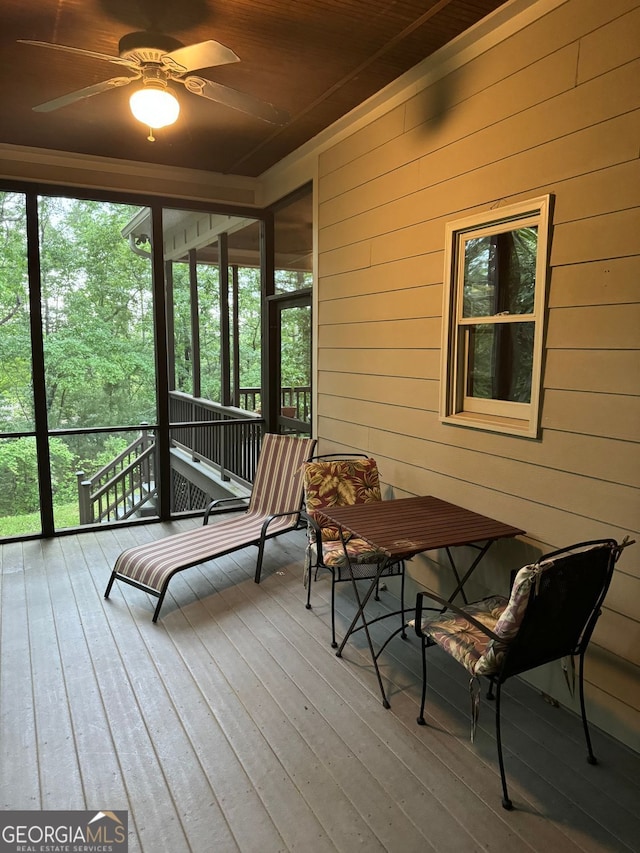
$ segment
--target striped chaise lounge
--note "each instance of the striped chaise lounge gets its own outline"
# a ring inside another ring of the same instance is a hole
[[[315,440],[275,434],[265,434],[263,441],[249,503],[242,515],[208,526],[210,512],[238,512],[237,498],[214,502],[205,513],[204,526],[127,549],[118,556],[104,594],[108,598],[114,581],[118,579],[143,590],[158,598],[152,621],[157,621],[171,578],[179,571],[254,544],[259,548],[254,582],[260,582],[263,555],[265,541],[295,528],[299,522],[303,493],[303,464],[313,453]],[[234,502],[232,507],[219,505]]]

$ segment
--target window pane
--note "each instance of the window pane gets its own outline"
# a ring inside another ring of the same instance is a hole
[[[310,189],[286,205],[278,208],[274,215],[275,269],[275,293],[283,293],[311,287],[312,283],[313,216],[312,193]]]
[[[486,324],[466,327],[466,395],[470,397],[525,403],[531,402],[531,386],[534,338],[534,323],[519,323]]]
[[[499,314],[533,314],[534,306],[536,258],[537,254],[537,225],[463,240],[464,254],[463,317],[493,316]]]
[[[301,305],[283,308],[280,315],[281,328],[280,373],[280,387],[281,414],[287,417],[310,421],[311,355],[310,337],[311,333],[311,305]]]

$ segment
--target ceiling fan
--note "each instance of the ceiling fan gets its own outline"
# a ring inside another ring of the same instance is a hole
[[[154,141],[153,130],[174,123],[178,116],[180,107],[171,84],[180,83],[191,93],[225,105],[275,125],[284,125],[290,120],[287,113],[253,96],[190,73],[197,70],[236,62],[240,59],[231,49],[214,40],[210,40],[187,46],[172,37],[153,31],[141,31],[127,34],[119,40],[118,57],[89,50],[53,43],[23,39],[18,42],[91,57],[127,68],[133,74],[129,76],[115,77],[32,107],[37,112],[49,112],[89,97],[140,81],[142,85],[131,95],[130,106],[135,117],[149,127],[149,140]]]

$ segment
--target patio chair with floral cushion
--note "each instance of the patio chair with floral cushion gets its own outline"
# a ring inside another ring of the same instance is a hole
[[[117,559],[104,595],[108,599],[114,581],[117,579],[141,589],[159,598],[153,616],[153,623],[157,620],[171,579],[177,573],[193,566],[251,545],[258,546],[255,582],[260,583],[263,554],[266,540],[295,529],[299,524],[303,493],[302,480],[303,464],[313,453],[315,439],[265,433],[248,505],[238,505],[242,498],[233,498],[214,501],[205,511],[203,527],[166,537],[125,550]],[[237,512],[244,510],[240,516],[207,526],[212,514]]]
[[[345,534],[343,543],[339,530],[331,525],[321,511],[332,507],[371,503],[382,500],[376,459],[364,456],[359,458],[339,459],[320,457],[305,464],[303,481],[308,532],[304,578],[307,589],[306,609],[311,609],[311,582],[317,580],[319,571],[326,570],[332,575],[331,610],[332,647],[337,648],[335,618],[335,589],[337,583],[375,578],[386,557],[382,552],[376,550],[365,540]],[[404,561],[386,565],[381,577],[401,576],[400,598],[401,608],[400,630],[405,638],[404,597]],[[377,587],[375,598],[379,600]]]
[[[572,674],[574,657],[579,658],[579,697],[589,763],[596,764],[587,722],[583,688],[584,655],[597,620],[620,552],[628,543],[607,539],[581,543],[549,554],[536,563],[522,568],[516,573],[509,599],[496,595],[459,607],[432,593],[420,592],[417,597],[415,619],[410,622],[422,643],[422,694],[418,724],[425,725],[424,713],[427,685],[426,648],[437,645],[464,666],[470,675],[472,714],[471,738],[473,742],[478,717],[479,699],[479,675],[490,679],[489,699],[495,699],[496,739],[503,794],[502,803],[506,810],[513,807],[508,795],[501,742],[500,709],[501,686],[508,678],[555,660],[570,659]],[[438,607],[425,606],[426,599],[434,601]],[[573,691],[573,679],[568,679],[569,687]]]

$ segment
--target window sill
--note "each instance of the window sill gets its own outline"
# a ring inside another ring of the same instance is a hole
[[[538,428],[528,420],[507,417],[499,415],[491,415],[487,413],[460,412],[441,417],[441,423],[507,434],[528,438],[538,438]]]

